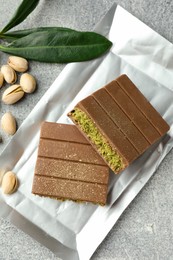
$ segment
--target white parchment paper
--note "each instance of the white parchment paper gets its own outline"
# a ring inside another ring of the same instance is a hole
[[[114,43],[110,52],[98,59],[92,61],[67,65],[60,75],[38,103],[17,132],[0,157],[0,165],[3,170],[13,170],[18,176],[20,183],[18,191],[10,196],[0,195],[1,216],[7,217],[18,227],[49,248],[63,259],[79,259],[86,260],[90,258],[93,253],[126,208],[153,174],[165,156],[173,146],[173,88],[171,84],[173,80],[173,47],[170,43],[120,7],[114,5],[97,27],[97,31],[108,37]],[[33,176],[36,161],[40,127],[41,121],[47,121],[71,123],[66,114],[73,108],[76,103],[94,91],[100,88],[123,73],[126,73],[169,124],[171,128],[168,134],[158,143],[153,146],[127,169],[118,175],[110,173],[110,179],[107,205],[103,207],[90,204],[79,204],[69,201],[61,202],[48,198],[44,198],[31,194]]]

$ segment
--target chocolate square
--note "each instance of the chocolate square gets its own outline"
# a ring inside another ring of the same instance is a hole
[[[118,173],[123,170],[132,162],[164,135],[169,130],[169,126],[161,116],[147,100],[144,96],[128,77],[125,75],[121,75],[121,76],[78,103],[75,107],[68,115],[86,137],[112,170],[116,173]]]
[[[93,148],[87,140],[74,125],[58,124],[56,123],[44,122],[41,127],[40,139],[33,183],[32,193],[42,196],[45,196],[62,200],[70,199],[68,200],[91,202],[97,204],[105,205],[107,196],[107,191],[109,175],[109,169],[103,160]]]

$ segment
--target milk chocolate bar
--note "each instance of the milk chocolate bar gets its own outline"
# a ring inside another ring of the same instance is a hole
[[[109,166],[116,174],[126,168],[129,164],[142,154],[148,148],[165,134],[169,129],[168,125],[161,116],[126,75],[121,75],[121,76],[104,87],[100,89],[78,103],[75,107],[68,115],[83,133]]]
[[[32,193],[42,196],[46,196],[62,200],[70,199],[68,200],[91,202],[97,204],[105,205],[107,196],[107,191],[109,175],[109,169],[102,158],[100,156],[93,148],[87,140],[74,125],[58,124],[56,123],[44,122],[41,127],[40,139],[33,183]]]

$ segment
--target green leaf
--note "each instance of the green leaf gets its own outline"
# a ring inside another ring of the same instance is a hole
[[[3,33],[5,34],[0,33],[0,38],[3,39],[4,39],[9,42],[13,41],[26,36],[32,33],[39,32],[50,31],[52,30],[57,32],[62,31],[74,31],[73,29],[62,27],[40,27],[36,28],[28,29],[13,31],[8,33]]]
[[[102,35],[92,32],[81,32],[70,30],[71,31],[60,30],[59,31],[55,30],[45,31],[32,33],[27,36],[14,41],[7,46],[0,45],[0,51],[6,52],[15,55],[23,57],[29,59],[43,62],[60,63],[84,61],[96,58],[104,53],[111,47],[112,43]]]
[[[19,7],[17,9],[12,18],[6,26],[2,29],[1,33],[4,33],[8,31],[12,28],[19,24],[23,21],[24,21],[27,16],[35,9],[39,2],[39,0],[23,0]]]

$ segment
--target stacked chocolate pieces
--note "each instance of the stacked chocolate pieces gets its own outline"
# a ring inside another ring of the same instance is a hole
[[[116,174],[123,170],[133,161],[164,135],[169,129],[168,125],[137,88],[125,74],[118,78],[81,101],[76,106],[68,115],[77,126],[52,123],[43,123],[41,130],[39,147],[32,192],[39,195],[51,197],[63,200],[70,199],[76,201],[86,201],[104,205],[106,203],[108,180],[109,174],[108,165]]]
[[[81,201],[85,201],[105,205],[107,196],[107,191],[109,175],[109,169],[103,160],[86,139],[74,125],[59,124],[55,123],[44,122],[41,127],[40,139],[38,151],[38,155],[32,189],[32,193],[42,196],[50,197],[62,200],[68,199],[80,202]]]

